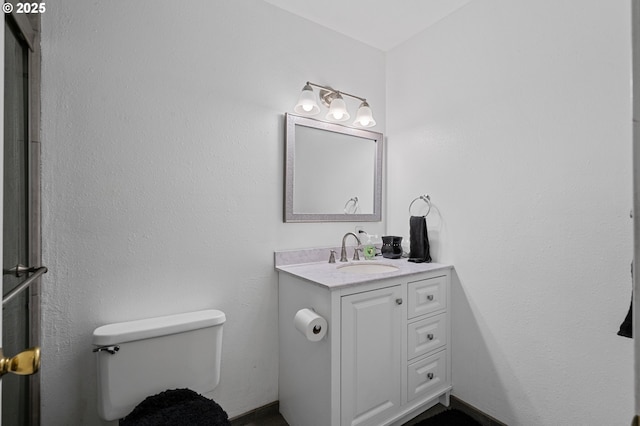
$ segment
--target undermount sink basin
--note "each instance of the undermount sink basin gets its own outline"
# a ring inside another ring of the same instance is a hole
[[[376,263],[360,263],[358,264],[353,264],[338,266],[338,270],[342,272],[348,273],[359,274],[375,274],[393,272],[400,270],[398,267],[392,265]]]

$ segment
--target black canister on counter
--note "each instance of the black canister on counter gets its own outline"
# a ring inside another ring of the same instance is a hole
[[[383,243],[381,249],[381,253],[384,258],[395,259],[401,258],[403,252],[402,249],[402,236],[382,236]]]

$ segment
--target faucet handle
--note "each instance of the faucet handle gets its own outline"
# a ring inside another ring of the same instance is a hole
[[[354,261],[358,261],[360,260],[359,255],[359,251],[363,249],[355,246],[354,251],[353,259]]]
[[[334,263],[336,262],[335,257],[336,251],[334,250],[330,250],[330,257],[328,263]]]

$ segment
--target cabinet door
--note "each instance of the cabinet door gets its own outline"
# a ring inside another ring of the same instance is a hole
[[[378,425],[399,409],[401,389],[401,359],[402,293],[400,285],[342,297],[341,304],[341,426],[355,426]]]

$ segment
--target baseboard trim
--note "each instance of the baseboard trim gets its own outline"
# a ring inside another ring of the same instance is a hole
[[[275,401],[230,419],[231,426],[242,426],[248,424],[253,423],[262,419],[266,417],[274,416],[279,414],[279,401]]]
[[[480,423],[483,426],[507,426],[507,425],[492,417],[481,411],[475,407],[468,403],[458,398],[451,394],[450,404],[450,408],[454,408],[459,410],[470,416]]]

